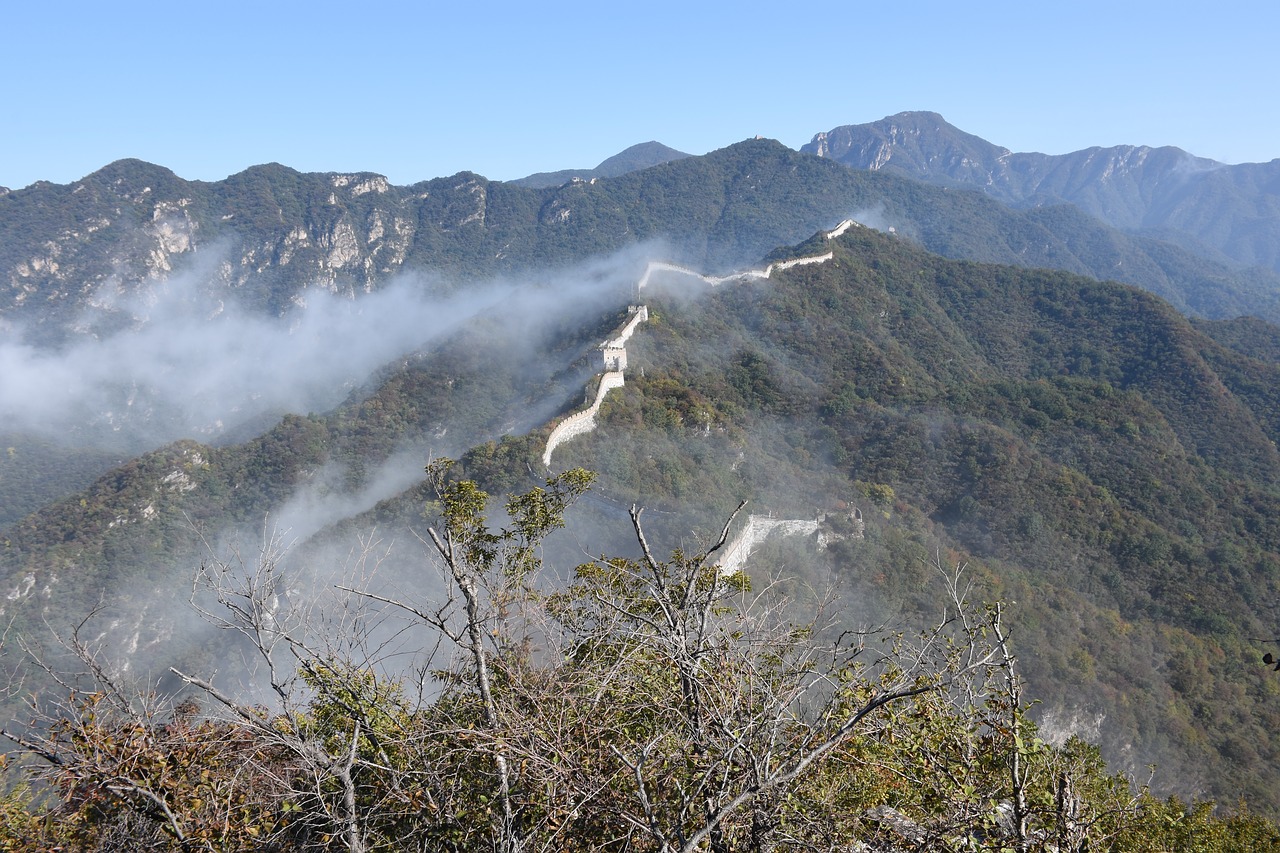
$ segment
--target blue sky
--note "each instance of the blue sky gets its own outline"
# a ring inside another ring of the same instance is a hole
[[[118,158],[135,157],[163,165],[188,179],[218,180],[254,164],[276,161],[304,171],[374,171],[401,185],[468,169],[498,180],[569,167],[587,168],[632,144],[652,139],[698,155],[758,134],[798,148],[819,131],[915,109],[936,111],[961,129],[1016,151],[1063,153],[1094,145],[1172,145],[1228,163],[1266,161],[1280,156],[1280,65],[1274,43],[1280,34],[1280,3],[1191,4],[1074,2],[1070,4],[840,3],[592,3],[432,3],[143,2],[13,1],[0,12],[5,48],[0,53],[0,185],[18,188],[40,179],[69,183]]]

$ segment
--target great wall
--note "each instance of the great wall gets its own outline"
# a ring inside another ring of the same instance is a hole
[[[545,467],[550,468],[553,453],[564,442],[594,430],[599,409],[609,391],[623,386],[627,363],[626,344],[639,324],[648,320],[648,306],[640,304],[628,307],[628,318],[611,337],[599,345],[601,372],[594,397],[588,407],[564,418],[551,430],[542,458]],[[746,523],[727,545],[719,564],[722,575],[732,575],[742,570],[751,552],[772,535],[818,535],[818,548],[822,549],[836,537],[822,532],[822,517],[813,520],[778,519],[768,515],[749,515]],[[800,266],[823,263],[833,258],[832,251],[817,255],[772,262],[762,269],[751,269],[722,276],[709,276],[683,266],[661,261],[650,261],[635,288],[642,295],[654,273],[672,273],[694,278],[712,287],[738,281],[769,279],[773,273]],[[823,236],[828,240],[836,238],[852,227],[862,227],[852,219],[846,219]],[[852,538],[861,539],[863,534],[863,519],[856,507],[849,516],[853,526]]]
[[[544,466],[550,467],[552,454],[559,445],[572,438],[591,431],[595,428],[595,418],[604,398],[610,390],[624,386],[624,373],[626,366],[626,352],[625,345],[637,326],[648,319],[647,305],[629,306],[629,319],[611,338],[599,345],[602,370],[594,399],[588,408],[568,416],[554,428],[548,438],[542,459]]]
[[[854,507],[848,516],[852,532],[844,535],[834,534],[824,528],[825,515],[812,520],[775,518],[771,515],[749,515],[746,522],[734,538],[727,543],[719,563],[721,573],[726,576],[736,574],[743,570],[750,554],[766,540],[772,536],[817,535],[817,550],[824,550],[830,543],[843,538],[863,539],[865,528],[861,511]]]

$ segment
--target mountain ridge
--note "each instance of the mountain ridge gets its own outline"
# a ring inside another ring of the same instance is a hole
[[[1273,685],[1247,637],[1262,635],[1280,564],[1274,481],[1280,477],[1280,400],[1266,390],[1278,367],[1243,353],[1250,338],[1276,331],[1235,325],[1236,350],[1219,346],[1158,298],[1135,289],[1063,273],[944,259],[896,236],[851,228],[770,253],[774,259],[832,257],[719,287],[695,299],[683,273],[650,298],[650,317],[628,341],[629,379],[602,402],[597,429],[557,449],[556,467],[586,464],[601,470],[601,486],[623,509],[631,500],[664,505],[677,521],[703,523],[745,496],[796,519],[854,504],[867,516],[866,540],[833,548],[831,565],[875,603],[928,610],[920,559],[933,547],[972,564],[983,594],[1022,602],[1017,630],[1035,690],[1059,721],[1045,731],[1079,733],[1067,720],[1101,714],[1114,722],[1100,734],[1113,761],[1144,763],[1172,738],[1170,789],[1248,794],[1263,809],[1280,808],[1263,769],[1280,748],[1262,724]],[[617,327],[630,294],[624,286],[612,307],[576,318],[570,339],[555,322],[545,331],[556,352],[535,365],[498,318],[484,318],[457,339],[395,363],[329,414],[289,415],[256,439],[222,449],[183,440],[131,461],[6,530],[2,562],[7,615],[27,630],[108,585],[128,590],[184,588],[171,576],[200,558],[200,539],[225,524],[254,525],[264,514],[283,519],[299,495],[368,494],[331,528],[297,527],[321,541],[337,530],[376,526],[385,536],[417,521],[426,494],[411,475],[380,501],[368,488],[386,465],[415,469],[396,449],[458,453],[465,473],[496,493],[525,483],[540,459],[556,412],[576,410],[581,383],[596,372],[596,341]],[[132,639],[171,650],[182,647],[163,624],[137,634],[138,619],[119,617]],[[543,411],[528,433],[506,427],[518,411]],[[1211,697],[1231,692],[1248,723]]]
[[[509,182],[522,186],[538,189],[559,186],[574,180],[590,181],[599,178],[610,178],[692,156],[655,141],[649,141],[631,146],[603,161],[592,169],[572,169],[536,173]]]
[[[979,190],[1006,203],[1026,208],[1067,202],[1113,226],[1129,232],[1172,236],[1186,248],[1242,264],[1280,268],[1280,158],[1269,163],[1229,165],[1193,155],[1179,148],[1124,145],[1089,148],[1066,154],[1016,153],[958,129],[934,112],[905,112],[866,124],[841,126],[815,135],[801,150],[860,169],[892,172],[923,181]]]
[[[1096,222],[1043,207],[1022,211],[886,174],[851,171],[830,159],[808,157],[769,140],[750,140],[701,156],[683,158],[616,177],[533,190],[466,172],[398,188],[374,173],[300,173],[278,164],[257,166],[215,183],[185,181],[166,169],[134,160],[121,160],[72,185],[37,185],[0,198],[0,322],[32,322],[50,336],[88,311],[103,286],[122,292],[142,290],[193,264],[206,249],[207,284],[279,314],[308,286],[353,294],[368,291],[406,270],[427,272],[442,286],[530,267],[552,266],[649,240],[664,240],[678,259],[720,270],[737,266],[851,216],[896,228],[945,256],[1057,268],[1137,284],[1164,296],[1180,308],[1215,318],[1249,313],[1280,320],[1280,274],[1230,269],[1167,244],[1110,230]]]

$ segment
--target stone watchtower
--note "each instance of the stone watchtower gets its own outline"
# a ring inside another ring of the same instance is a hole
[[[627,364],[626,343],[637,325],[648,320],[647,305],[628,305],[628,311],[629,320],[619,331],[617,336],[602,343],[599,348],[601,353],[602,363],[602,371],[607,373],[625,371]]]
[[[620,372],[625,371],[627,364],[627,358],[625,346],[615,346],[613,341],[604,343],[600,347],[603,364],[602,368],[603,372]]]

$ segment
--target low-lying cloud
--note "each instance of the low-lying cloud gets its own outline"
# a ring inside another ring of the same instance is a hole
[[[213,292],[197,274],[178,275],[143,294],[100,295],[79,327],[103,330],[103,315],[127,319],[112,330],[74,336],[58,348],[43,348],[25,340],[21,332],[0,343],[0,429],[133,449],[184,437],[207,439],[270,415],[330,410],[377,369],[399,357],[431,345],[477,316],[500,316],[515,337],[542,321],[569,318],[602,305],[605,297],[625,298],[625,285],[642,271],[644,250],[640,248],[568,270],[457,288],[447,296],[420,277],[405,275],[374,292],[353,298],[317,288],[300,293],[284,316],[267,316],[241,306],[231,295]]]

